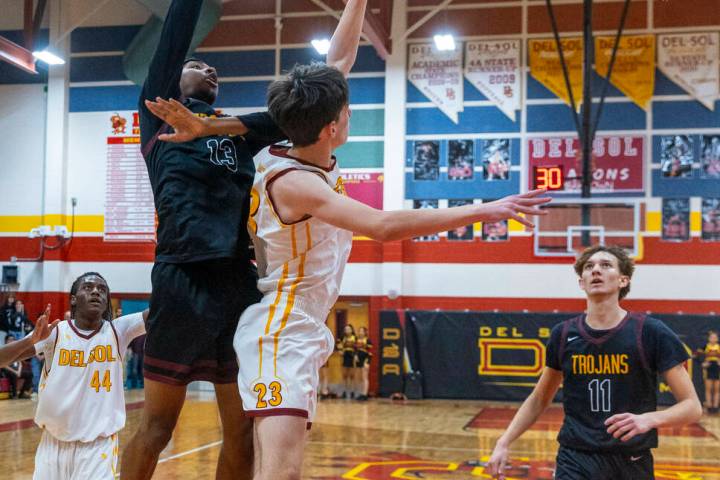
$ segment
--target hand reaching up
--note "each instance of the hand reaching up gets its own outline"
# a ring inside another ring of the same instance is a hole
[[[51,332],[57,325],[60,320],[58,318],[49,325],[48,325],[51,309],[51,304],[48,304],[43,314],[39,317],[31,336],[32,343],[36,344],[48,338]]]
[[[146,107],[155,115],[169,125],[174,129],[174,133],[164,134],[159,135],[158,140],[174,143],[180,143],[190,141],[196,138],[204,136],[206,127],[204,119],[196,116],[180,102],[174,99],[168,101],[158,97],[155,102],[149,100],[145,100]]]

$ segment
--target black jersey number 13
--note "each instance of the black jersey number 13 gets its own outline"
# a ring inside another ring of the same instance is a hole
[[[237,172],[237,157],[235,145],[232,140],[225,138],[218,141],[218,139],[214,138],[207,140],[207,147],[210,151],[210,159],[213,164],[220,166],[224,166],[233,173]]]
[[[600,380],[598,379],[594,379],[589,382],[588,388],[590,395],[590,406],[592,412],[611,412],[611,379]]]

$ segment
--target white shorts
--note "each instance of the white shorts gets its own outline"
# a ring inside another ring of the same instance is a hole
[[[91,442],[65,442],[58,440],[43,429],[41,440],[36,453],[33,480],[114,480],[116,472],[119,449],[117,434],[107,437],[99,438]]]
[[[275,416],[288,415],[306,418],[309,424],[313,421],[316,409],[319,378],[319,370],[333,352],[334,346],[333,335],[325,324],[327,312],[306,313],[309,308],[297,308],[307,302],[298,301],[287,311],[283,302],[273,307],[270,299],[264,298],[262,302],[251,306],[242,314],[233,342],[239,365],[238,384],[245,412],[249,416]]]

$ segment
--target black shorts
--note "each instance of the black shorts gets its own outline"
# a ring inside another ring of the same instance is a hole
[[[356,357],[357,361],[355,366],[359,368],[361,368],[367,365],[369,365],[370,361],[370,357],[368,353],[369,352],[358,351]]]
[[[233,339],[240,315],[248,306],[260,301],[261,295],[256,287],[257,279],[256,271],[248,260],[219,259],[210,261],[180,264],[156,263],[152,271],[152,290],[145,346],[144,367],[144,378],[172,385],[186,385],[192,381],[203,380],[218,384],[237,383],[238,368],[236,355],[233,348]]]
[[[716,362],[710,362],[706,370],[706,380],[720,380],[720,365]]]
[[[342,363],[343,368],[353,368],[355,365],[355,353],[352,351],[344,351],[343,354],[343,365]]]
[[[653,456],[650,450],[628,453],[596,453],[576,450],[561,446],[557,453],[555,480],[654,480]]]

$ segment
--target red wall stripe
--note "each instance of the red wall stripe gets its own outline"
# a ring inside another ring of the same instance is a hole
[[[533,252],[533,237],[514,237],[508,242],[485,242],[477,240],[472,242],[450,242],[444,238],[437,242],[419,242],[407,241],[382,244],[371,240],[358,240],[354,242],[350,258],[350,263],[372,263],[393,262],[416,263],[443,263],[492,264],[496,263],[571,264],[573,260],[567,257],[536,257]],[[143,243],[105,242],[102,237],[76,237],[70,245],[58,250],[46,252],[45,259],[75,262],[153,262],[155,244]],[[720,265],[720,243],[702,241],[695,237],[689,242],[666,242],[657,237],[644,238],[644,257],[638,264],[657,265]],[[22,237],[0,237],[0,261],[9,261],[12,256],[23,258],[35,258],[39,253],[39,240]]]

